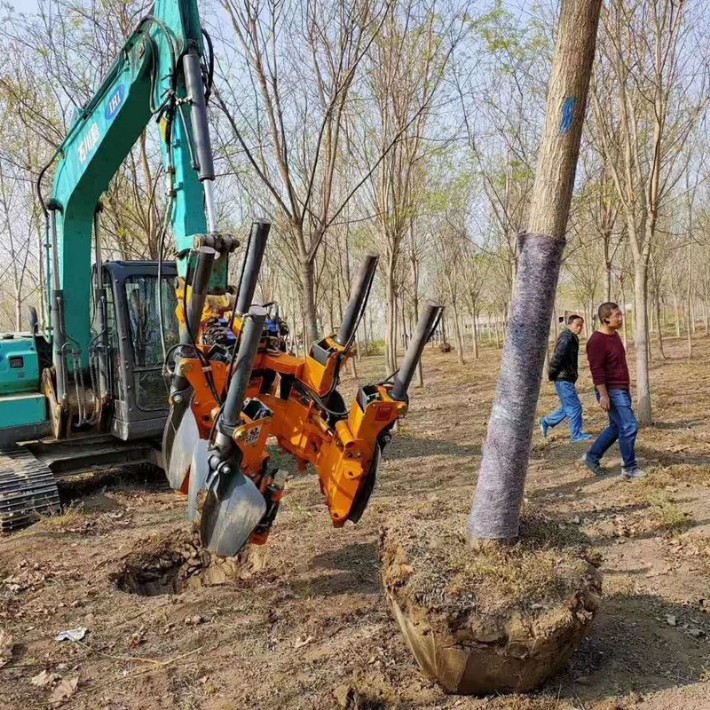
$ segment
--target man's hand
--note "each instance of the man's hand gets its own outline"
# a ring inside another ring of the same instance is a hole
[[[609,394],[600,394],[600,396],[599,403],[602,408],[603,409],[608,412],[610,409],[610,399],[608,395]]]

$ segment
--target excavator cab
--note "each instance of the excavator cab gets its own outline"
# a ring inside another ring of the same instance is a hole
[[[55,367],[51,343],[40,324],[36,312],[30,314],[29,333],[0,335],[0,530],[8,531],[23,527],[42,515],[60,510],[57,480],[78,473],[129,464],[160,463],[160,439],[169,408],[167,394],[170,387],[164,371],[164,357],[178,342],[176,279],[178,271],[174,262],[110,261],[92,269],[91,337],[88,348],[88,365],[84,367],[82,355],[67,348],[63,358],[67,374],[67,405],[62,437],[56,436],[57,408],[52,386]]]
[[[156,262],[144,261],[108,261],[102,265],[104,290],[106,301],[106,339],[101,339],[98,318],[95,318],[90,360],[97,376],[101,368],[105,368],[111,412],[106,421],[106,428],[116,437],[125,441],[161,436],[169,407],[168,401],[169,383],[166,378],[164,366],[165,354],[180,341],[176,314],[177,298],[175,285],[177,270],[174,262],[163,262],[161,270]],[[97,274],[94,270],[94,285],[96,294]]]

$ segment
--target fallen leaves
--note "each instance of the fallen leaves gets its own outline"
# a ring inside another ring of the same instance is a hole
[[[45,670],[41,671],[41,672],[30,679],[30,683],[35,686],[40,687],[44,687],[55,683],[61,680],[61,676],[55,673],[51,673]]]
[[[4,630],[0,630],[0,669],[12,660],[12,654],[14,643],[12,636]]]
[[[54,706],[58,706],[61,705],[73,696],[76,691],[78,686],[79,678],[77,677],[69,680],[61,680],[53,690],[49,697],[49,703]]]

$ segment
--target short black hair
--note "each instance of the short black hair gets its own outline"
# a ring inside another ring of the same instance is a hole
[[[567,324],[570,325],[575,321],[578,320],[582,320],[580,321],[584,322],[584,318],[583,317],[579,315],[573,314],[574,315],[570,315],[567,319]]]
[[[598,315],[600,322],[604,323],[609,317],[613,311],[619,309],[618,303],[610,302],[605,302],[600,305],[598,309]]]

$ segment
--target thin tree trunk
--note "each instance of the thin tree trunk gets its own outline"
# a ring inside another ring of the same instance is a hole
[[[623,340],[624,348],[628,351],[628,335],[627,312],[627,305],[625,292],[623,280],[620,281],[620,286],[622,301],[623,325]]]
[[[636,353],[636,379],[637,415],[639,423],[649,426],[652,422],[652,413],[651,409],[648,352],[647,297],[648,266],[640,260],[635,266],[634,283],[634,309],[635,313],[634,332],[634,342]]]
[[[304,287],[304,295],[303,293],[305,322],[304,333],[304,348],[307,353],[313,343],[317,343],[319,339],[318,332],[318,326],[317,311],[315,301],[315,266],[312,260],[307,259],[303,265]]]
[[[463,353],[463,340],[460,326],[458,310],[456,302],[452,302],[453,317],[457,351],[457,360],[460,365],[465,364]]]
[[[656,327],[657,325],[657,340],[660,357],[664,361],[666,358],[664,350],[662,329],[661,324],[661,316],[660,299],[657,294],[655,301]]]
[[[475,309],[473,312],[472,326],[473,332],[473,349],[474,359],[479,359],[480,353],[479,354],[478,332],[477,315]]]
[[[388,374],[397,370],[396,353],[396,290],[394,270],[394,266],[388,262],[386,277],[386,318],[385,341],[385,357],[386,367]]]
[[[674,309],[675,323],[676,337],[679,338],[681,337],[681,329],[680,316],[679,301],[677,294],[674,289],[673,297],[674,299]]]
[[[690,294],[689,297],[689,314],[691,326],[692,334],[695,335],[696,333],[696,311],[694,293],[689,287]]]
[[[527,233],[521,237],[517,284],[511,310],[512,327],[508,328],[497,392],[493,407],[468,530],[473,538],[510,540],[518,537],[520,513],[531,446],[534,418],[539,393],[549,327],[553,310],[583,126],[587,94],[594,56],[601,0],[567,0],[561,4],[559,31],[549,86],[544,134],[538,158]]]
[[[687,295],[686,303],[687,307],[687,322],[686,326],[688,353],[688,360],[692,359],[692,334],[694,333],[694,329],[692,309],[692,291],[691,280],[688,278]]]

